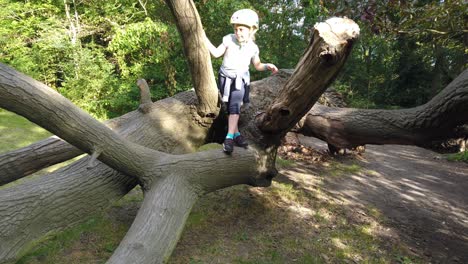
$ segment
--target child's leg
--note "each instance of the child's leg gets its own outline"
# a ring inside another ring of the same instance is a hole
[[[239,132],[238,128],[239,114],[230,114],[228,117],[228,134],[232,134],[233,135],[238,132]]]
[[[245,91],[243,87],[242,89],[238,90],[234,89],[231,90],[230,96],[228,104],[228,109],[229,113],[228,120],[228,134],[230,137],[235,134],[239,132],[238,128],[238,124],[240,113],[242,102],[244,95]]]
[[[238,124],[240,112],[240,107],[242,103],[242,99],[244,94],[244,90],[242,89],[240,90],[232,89],[230,95],[228,106],[228,110],[229,114],[228,119],[228,133],[225,140],[223,144],[223,151],[229,154],[233,151],[235,142],[234,143],[235,134],[238,135]]]
[[[232,91],[231,94],[232,95],[231,99],[233,98],[236,100],[231,101],[229,108],[230,113],[228,117],[228,133],[226,138],[232,139],[233,140],[229,143],[238,146],[246,148],[248,144],[240,133],[238,128],[238,124],[240,116],[240,108],[242,104],[243,93],[243,89],[239,91]]]

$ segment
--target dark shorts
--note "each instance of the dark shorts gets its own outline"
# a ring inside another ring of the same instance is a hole
[[[247,89],[247,94],[250,87],[244,83],[243,84],[240,90],[235,89],[235,82],[233,81],[231,85],[230,93],[229,98],[227,104],[227,108],[228,114],[240,114],[240,110],[241,106],[245,100],[248,98],[246,92]],[[220,90],[221,94],[222,95],[223,95],[224,87],[226,80],[227,77],[225,77],[220,74],[218,74],[218,89]]]

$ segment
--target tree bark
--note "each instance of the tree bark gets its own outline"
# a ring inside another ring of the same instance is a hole
[[[319,23],[314,26],[314,32],[308,48],[296,67],[295,71],[275,100],[267,110],[256,118],[256,123],[261,131],[270,134],[275,134],[282,138],[310,109],[334,79],[344,64],[351,50],[353,43],[359,35],[359,27],[351,19],[332,18],[323,23]]]
[[[170,8],[174,16],[178,30],[181,35],[184,48],[184,52],[188,62],[193,84],[199,101],[197,106],[198,112],[201,117],[210,117],[215,118],[219,115],[218,92],[217,85],[214,78],[213,69],[211,62],[210,54],[205,44],[205,38],[202,24],[196,7],[193,1],[181,0],[165,0]]]
[[[196,96],[191,92],[180,93],[171,98],[164,99],[154,103],[150,100],[148,91],[142,90],[141,103],[137,111],[130,112],[122,116],[105,122],[106,126],[134,142],[168,153],[185,153],[194,151],[205,142],[208,129],[205,124],[212,122],[210,118],[201,118],[196,111]],[[20,149],[0,154],[0,186],[23,177],[47,167],[73,158],[84,153],[58,137],[54,136]]]
[[[371,110],[327,107],[319,105],[315,105],[305,118],[299,124],[298,132],[308,136],[317,137],[338,148],[351,148],[366,144],[393,144],[414,145],[427,147],[432,140],[445,139],[451,135],[455,128],[468,122],[468,70],[465,70],[440,93],[427,103],[418,107],[399,110]]]
[[[83,152],[56,136],[53,136],[46,139],[16,150],[0,154],[0,186],[32,174],[42,169],[68,160],[84,153]],[[107,126],[115,131],[119,132],[127,121],[126,115],[105,122],[106,126]]]
[[[185,155],[178,161],[174,162],[175,167],[168,169],[167,163],[160,168],[168,170],[171,174],[158,180],[150,190],[146,192],[144,201],[129,231],[108,262],[117,264],[122,263],[162,263],[168,260],[182,232],[187,218],[193,205],[199,197],[209,192],[234,185],[252,183],[251,175],[256,175],[255,155],[246,150],[237,151],[237,155],[232,156],[224,155],[220,157],[218,149],[194,155]]]
[[[99,162],[89,169],[90,158],[87,157],[54,173],[13,185],[13,187],[0,189],[0,217],[3,231],[0,235],[0,262],[17,257],[36,240],[50,232],[62,230],[87,218],[102,210],[124,195],[136,185],[135,181]],[[113,128],[131,141],[169,153],[183,153],[192,152],[205,141],[208,128],[202,125],[194,106],[196,99],[189,91],[151,104],[146,113],[134,111],[122,116]],[[8,91],[15,91],[22,90],[21,86],[27,84],[27,80],[19,81],[20,77],[10,75],[9,79],[17,81],[12,84],[4,79],[5,73],[0,71],[0,86]],[[65,145],[61,148],[53,148],[47,144],[48,153],[55,153],[56,158],[62,160],[59,153],[72,145]],[[14,168],[17,160],[11,156],[10,162],[2,163]],[[68,214],[58,214],[52,218],[50,212],[63,212]],[[34,153],[30,154],[26,160],[34,159]],[[9,100],[5,96],[0,96],[0,100]],[[31,204],[27,206],[18,206],[21,204]]]
[[[65,229],[83,221],[107,208],[109,204],[119,199],[129,191],[136,186],[136,181],[111,169],[102,163],[90,169],[87,168],[89,158],[85,158],[70,166],[45,176],[28,180],[20,184],[0,189],[0,263],[12,261],[24,254],[34,245],[36,241],[45,236]]]
[[[20,149],[4,153],[0,155],[0,186],[14,181],[36,172],[42,169],[70,159],[82,154],[82,152],[76,148],[57,137],[53,136],[45,140],[43,140]]]

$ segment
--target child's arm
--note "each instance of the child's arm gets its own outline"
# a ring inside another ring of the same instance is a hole
[[[273,73],[271,74],[275,74],[278,72],[278,68],[273,64],[269,63],[262,63],[258,55],[252,59],[252,63],[257,71],[264,71],[269,70]]]
[[[213,57],[218,58],[222,56],[225,52],[226,50],[226,46],[223,44],[221,44],[217,47],[215,47],[207,37],[205,33],[205,43],[208,49]]]

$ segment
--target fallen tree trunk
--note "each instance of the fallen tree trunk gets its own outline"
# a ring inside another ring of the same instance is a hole
[[[89,158],[85,158],[68,167],[36,179],[29,180],[17,185],[0,190],[0,263],[11,261],[16,259],[27,252],[39,238],[65,229],[83,221],[107,208],[109,204],[119,199],[137,185],[137,181],[113,170],[101,163],[91,169],[87,168]]]
[[[46,139],[16,150],[0,154],[0,186],[32,174],[42,169],[71,159],[79,155],[83,154],[83,152],[56,136],[53,136]],[[104,122],[108,127],[118,132],[127,122],[127,116],[124,116]]]
[[[428,147],[431,141],[449,138],[456,127],[465,124],[468,120],[468,74],[468,70],[465,70],[439,94],[426,104],[414,108],[398,110],[373,110],[327,107],[319,105],[315,105],[298,125],[298,132],[308,136],[317,137],[338,148],[351,148],[366,144],[392,144],[413,145]]]
[[[65,141],[55,136],[51,137],[37,142],[25,147],[12,151],[0,154],[0,186],[24,177],[50,166],[69,160],[84,153]],[[258,81],[251,82],[251,97],[260,99],[253,99],[256,109],[265,109],[271,102],[270,98],[275,98],[279,90],[285,84],[292,74],[294,70],[286,69],[281,69],[277,75]],[[150,127],[142,127],[130,128],[130,120],[137,124],[147,124],[152,123],[147,121],[143,115],[129,113],[125,115],[105,122],[106,125],[124,137],[128,137],[130,131],[134,131],[152,130],[152,135],[157,135],[163,133],[163,138],[175,141],[178,134],[172,133],[166,130],[155,130]],[[328,106],[333,106],[344,107],[344,103],[337,92],[327,90],[319,99],[319,102]],[[148,113],[153,111],[156,112],[159,106],[153,106],[148,94],[150,90],[142,90],[141,103],[139,109]],[[147,146],[154,149],[170,153],[185,153],[194,151],[195,146],[185,149],[168,149],[159,144],[149,143]],[[189,92],[176,95],[174,98],[187,105],[194,105],[195,100],[195,95]],[[251,120],[246,116],[253,116],[253,112],[251,114],[243,116],[241,122],[244,123]],[[215,134],[207,141],[218,141]],[[177,141],[181,142],[188,142],[191,138],[184,138]],[[218,132],[220,139],[224,138],[222,131]],[[151,115],[156,117],[157,113],[151,113]],[[154,139],[155,143],[163,141]],[[161,123],[162,119],[156,122]],[[152,122],[156,121],[152,118]]]
[[[149,97],[144,96],[149,92],[148,87],[143,87],[141,102],[138,110],[105,122],[108,127],[130,140],[157,150],[175,154],[193,152],[205,142],[208,129],[206,122],[213,122],[205,118],[201,118],[197,116],[196,106],[197,100],[194,92],[186,92],[180,93],[171,98],[164,99],[154,103],[150,101]],[[58,137],[54,136],[20,149],[0,154],[0,186],[26,176],[40,170],[73,158],[84,153]],[[173,133],[176,129],[179,133]],[[190,133],[186,128],[191,129]]]
[[[49,138],[35,143],[23,148],[1,154],[0,155],[0,186],[14,181],[34,173],[42,169],[69,160],[83,153],[82,152],[66,142],[55,136]]]

